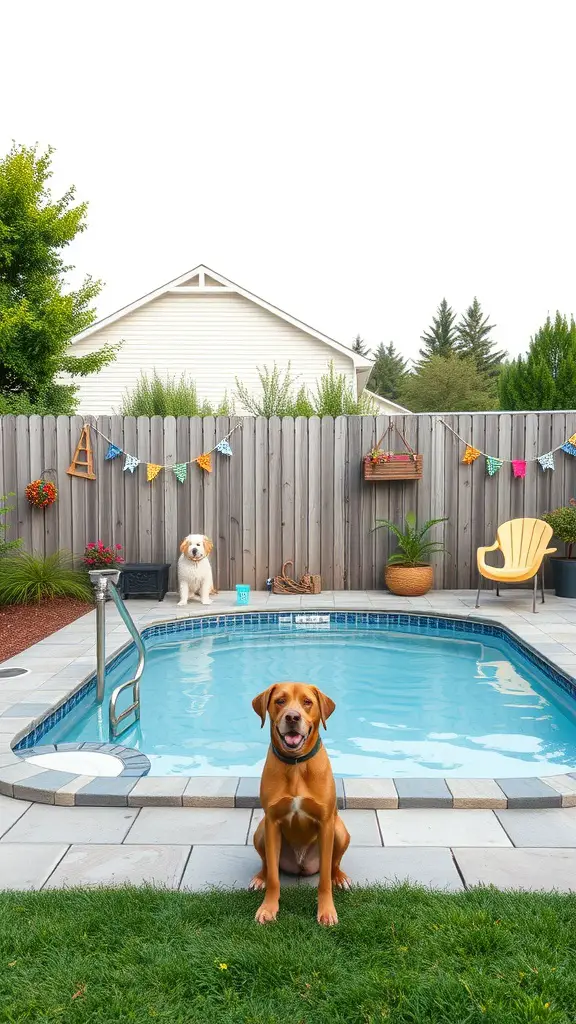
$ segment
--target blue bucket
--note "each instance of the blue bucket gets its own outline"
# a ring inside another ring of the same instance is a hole
[[[245,584],[236,584],[237,602],[238,605],[249,605],[250,586]]]

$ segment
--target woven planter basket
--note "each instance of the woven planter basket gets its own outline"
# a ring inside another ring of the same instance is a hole
[[[384,576],[386,585],[393,594],[400,596],[422,596],[432,588],[433,582],[433,567],[429,565],[414,566],[390,565],[385,568]]]

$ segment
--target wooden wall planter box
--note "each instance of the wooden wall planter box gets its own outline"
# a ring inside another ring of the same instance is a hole
[[[373,482],[382,481],[417,480],[421,480],[423,473],[423,456],[419,454],[412,455],[407,453],[392,453],[385,456],[383,452],[382,458],[376,462],[372,461],[371,456],[366,456],[363,461],[364,480]]]

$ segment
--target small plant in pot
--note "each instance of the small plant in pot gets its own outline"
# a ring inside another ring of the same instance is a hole
[[[392,593],[401,596],[422,596],[433,587],[433,567],[428,562],[430,555],[446,551],[443,543],[427,539],[428,533],[435,525],[447,521],[447,516],[429,520],[421,527],[418,526],[415,512],[406,513],[403,530],[390,520],[377,520],[375,529],[386,528],[397,538],[398,548],[389,558],[384,574],[385,584]]]
[[[576,557],[574,557],[574,550],[576,543],[576,499],[571,498],[568,505],[543,514],[541,518],[552,527],[554,535],[566,545],[566,553],[564,557],[560,556],[552,557],[550,559],[556,596],[566,598],[576,598]]]

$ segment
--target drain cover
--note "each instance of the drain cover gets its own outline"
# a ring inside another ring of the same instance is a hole
[[[8,668],[0,668],[0,679],[5,678],[12,678],[24,676],[30,673],[30,670],[26,668],[14,667]]]

